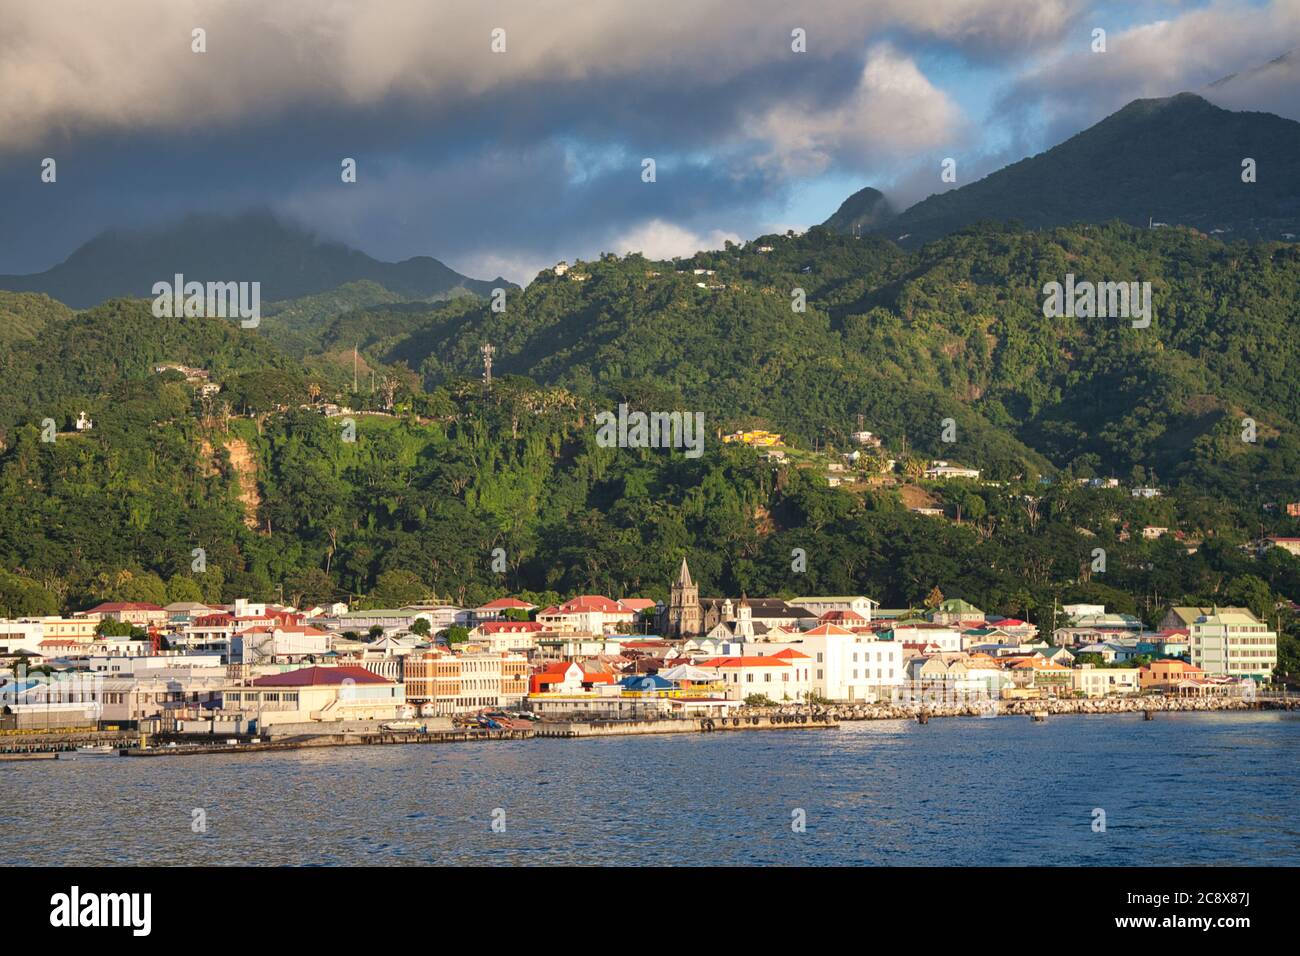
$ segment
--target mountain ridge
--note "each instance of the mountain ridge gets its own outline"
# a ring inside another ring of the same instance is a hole
[[[1101,121],[1042,152],[1010,164],[974,182],[925,198],[869,230],[913,247],[984,220],[1017,221],[1032,229],[1119,220],[1133,225],[1174,224],[1251,239],[1300,234],[1300,124],[1272,113],[1224,110],[1195,93],[1183,92],[1170,97],[1134,100]],[[1256,182],[1242,182],[1243,159],[1256,160]],[[823,225],[847,233],[840,209]]]
[[[415,256],[393,263],[381,261],[337,241],[324,239],[264,208],[236,214],[211,216],[195,213],[161,226],[104,230],[77,248],[62,262],[43,272],[21,275],[0,275],[0,290],[43,293],[73,308],[87,308],[116,297],[152,297],[152,285],[180,273],[196,281],[260,281],[263,303],[320,294],[351,282],[370,280],[405,298],[424,299],[462,289],[485,296],[495,287],[513,288],[505,279],[479,280],[464,276],[430,256]]]

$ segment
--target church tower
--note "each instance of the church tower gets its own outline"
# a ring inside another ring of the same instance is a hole
[[[685,558],[683,558],[677,582],[672,585],[664,632],[664,636],[672,638],[693,637],[702,634],[702,614],[699,601],[698,586],[693,582]]]
[[[754,638],[752,619],[752,609],[749,604],[746,596],[742,593],[741,599],[737,607],[736,618],[733,628],[733,633],[737,639],[751,642]]]

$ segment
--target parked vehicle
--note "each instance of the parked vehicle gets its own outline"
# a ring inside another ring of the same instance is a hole
[[[382,730],[397,732],[413,732],[422,730],[423,726],[420,722],[413,720],[394,720],[380,724]]]

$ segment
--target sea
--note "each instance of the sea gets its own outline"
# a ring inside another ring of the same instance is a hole
[[[1300,865],[1300,712],[1141,714],[958,719],[844,722],[839,728],[326,748],[256,754],[86,759],[0,763],[0,864],[9,865],[648,865],[697,866]]]

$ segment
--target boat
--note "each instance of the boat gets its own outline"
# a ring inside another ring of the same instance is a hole
[[[98,745],[85,745],[77,746],[75,750],[75,756],[80,757],[107,757],[118,756],[118,748],[108,744],[102,744]]]
[[[421,730],[423,726],[420,722],[413,720],[395,720],[381,724],[381,729],[386,731],[403,732],[413,732]]]
[[[1047,715],[1047,711],[1043,710],[1039,710],[1032,712],[1031,717],[1032,721],[1037,722],[1045,722]]]

